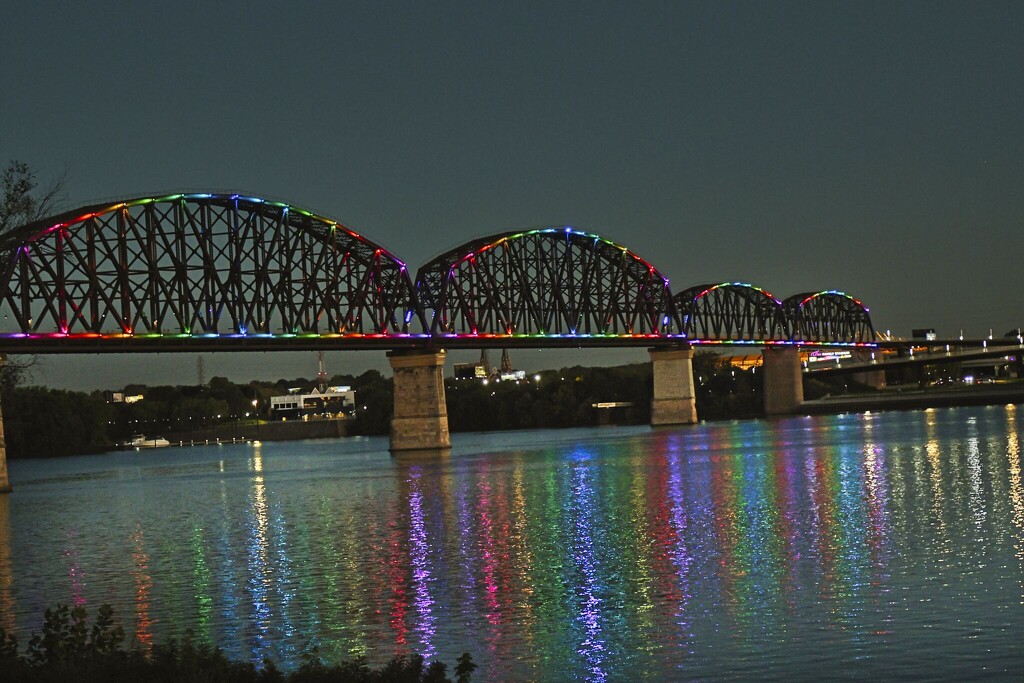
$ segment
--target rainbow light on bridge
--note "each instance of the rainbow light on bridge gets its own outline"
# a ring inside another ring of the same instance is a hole
[[[819,297],[830,295],[844,297],[848,299],[864,310],[865,312],[869,312],[868,307],[864,305],[861,301],[850,295],[838,290],[824,290],[810,295],[800,302],[799,306],[802,307],[810,301]]]
[[[592,239],[595,243],[599,241],[620,251],[644,265],[651,274],[655,273],[668,285],[670,281],[651,264],[647,261],[627,248],[599,235],[579,230],[571,226],[561,226],[530,229],[509,235],[505,235],[494,241],[465,254],[450,266],[449,272],[453,273],[456,267],[469,260],[474,260],[475,256],[483,253],[488,250],[496,248],[507,242],[538,234],[563,234]]]
[[[261,340],[288,339],[359,340],[375,339],[382,340],[510,340],[554,340],[558,339],[595,340],[642,340],[646,342],[661,340],[696,346],[768,346],[877,348],[879,344],[872,342],[836,341],[731,339],[723,340],[690,338],[683,334],[633,333],[620,334],[604,333],[511,334],[503,333],[447,333],[432,335],[425,333],[383,332],[376,333],[298,332],[285,333],[215,332],[194,333],[174,332],[163,333],[151,332],[70,333],[62,332],[16,332],[12,333],[0,333],[0,339],[77,340]]]
[[[365,333],[300,332],[294,333],[206,332],[200,333],[170,332],[166,333],[152,332],[116,332],[98,333],[92,332],[72,333],[58,332],[22,332],[0,333],[0,338],[57,339],[238,339],[315,338],[336,339],[387,338],[407,338],[428,339],[430,334],[395,332]]]
[[[695,301],[714,291],[724,287],[740,287],[753,290],[758,292],[773,300],[777,304],[781,306],[782,302],[769,292],[762,288],[748,283],[740,282],[725,282],[708,287],[695,296],[693,300]]]
[[[350,228],[334,220],[290,205],[286,203],[233,193],[229,194],[197,193],[175,193],[166,195],[143,197],[123,200],[98,209],[92,210],[65,221],[56,223],[27,238],[24,242],[35,242],[58,230],[62,230],[112,212],[155,203],[195,200],[224,200],[236,202],[243,202],[280,209],[286,217],[291,211],[329,226],[331,230],[341,229],[354,238],[375,248],[404,269],[407,265],[391,252],[373,243]]]

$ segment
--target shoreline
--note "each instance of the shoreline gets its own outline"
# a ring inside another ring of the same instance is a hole
[[[189,431],[147,435],[153,437],[161,436],[170,442],[170,447],[183,447],[225,443],[242,443],[256,441],[287,441],[343,437],[348,436],[348,419],[319,419],[307,421],[298,420],[286,421],[262,421],[257,424],[251,422],[243,424],[235,423],[227,423],[213,427]],[[133,450],[129,448],[116,447],[110,450]]]

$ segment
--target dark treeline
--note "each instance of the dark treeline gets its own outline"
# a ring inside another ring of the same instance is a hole
[[[607,423],[622,424],[644,424],[650,421],[653,390],[652,368],[648,362],[615,367],[571,367],[539,373],[539,381],[532,378],[519,382],[490,382],[486,385],[476,380],[448,380],[446,384],[449,424],[451,431],[478,431],[537,428],[582,427]],[[715,353],[697,353],[694,360],[694,376],[698,414],[703,419],[750,417],[762,414],[761,384],[758,372],[744,371],[721,365]],[[621,403],[630,405],[599,409],[595,404]]]
[[[270,398],[294,388],[311,389],[316,381],[306,378],[237,384],[219,376],[200,386],[127,386],[124,395],[144,395],[144,399],[134,403],[111,403],[103,392],[84,393],[24,385],[24,372],[9,364],[0,378],[0,389],[9,457],[46,457],[97,452],[112,449],[134,434],[183,436],[192,431],[233,423],[238,424],[269,418]],[[593,426],[605,423],[642,424],[649,422],[653,378],[649,362],[613,367],[574,367],[545,371],[520,381],[445,380],[449,426],[452,432]],[[705,420],[756,417],[763,413],[761,371],[737,369],[714,353],[701,351],[694,356],[694,377],[698,415]],[[351,386],[356,392],[356,410],[348,425],[349,435],[386,435],[393,409],[393,381],[374,369],[357,376],[335,375],[329,384]],[[598,403],[629,404],[612,408],[595,408]]]
[[[192,431],[233,424],[252,424],[258,419],[269,420],[270,397],[286,394],[290,388],[312,389],[316,382],[305,378],[236,384],[222,377],[213,377],[207,384],[198,386],[158,386],[128,385],[122,393],[126,396],[141,395],[145,398],[135,403],[111,402],[109,392],[78,392],[27,385],[25,368],[8,362],[0,373],[0,394],[8,456],[12,458],[49,457],[101,452],[115,448],[135,434],[185,437]],[[350,421],[349,432],[353,434],[375,434],[387,429],[390,412],[382,415],[386,393],[386,410],[390,411],[390,382],[374,369],[358,376],[338,375],[330,379],[330,384],[352,386],[360,402],[356,418]]]

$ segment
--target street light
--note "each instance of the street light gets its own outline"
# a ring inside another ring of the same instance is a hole
[[[253,399],[251,403],[253,407],[255,418],[255,431],[256,441],[258,441],[259,431],[259,424],[258,403],[258,399]]]

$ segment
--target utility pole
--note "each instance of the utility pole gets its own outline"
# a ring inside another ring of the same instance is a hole
[[[323,351],[318,351],[318,387],[320,392],[322,393],[326,392],[328,378],[325,364]]]

